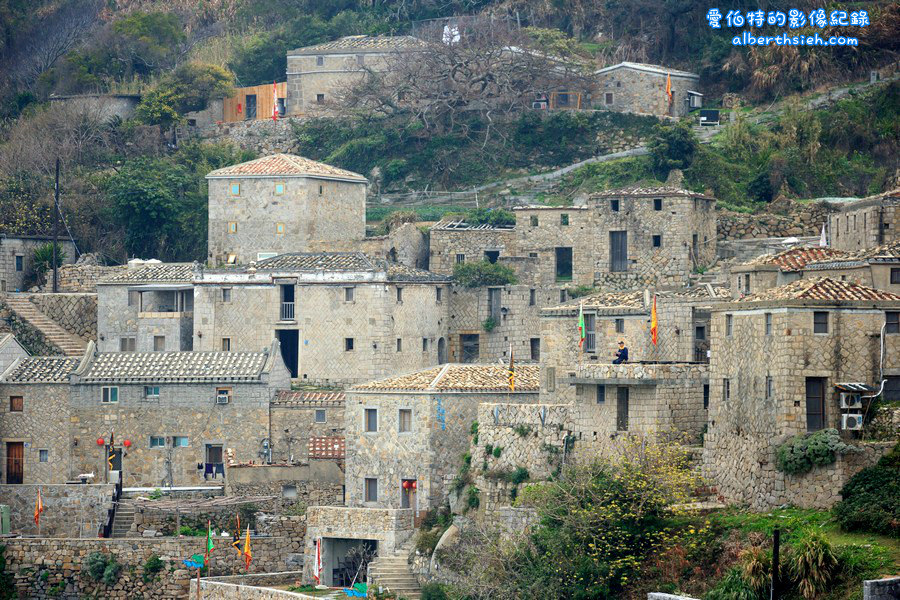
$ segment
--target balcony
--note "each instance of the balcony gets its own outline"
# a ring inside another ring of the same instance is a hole
[[[280,312],[280,321],[291,321],[295,320],[295,309],[294,302],[282,302]]]
[[[633,362],[615,365],[591,363],[578,366],[573,376],[561,378],[562,383],[574,384],[603,385],[658,385],[673,382],[679,380],[708,380],[708,364],[697,362]]]

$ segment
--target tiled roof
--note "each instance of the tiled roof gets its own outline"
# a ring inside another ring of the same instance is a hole
[[[292,154],[274,154],[246,162],[214,170],[208,174],[206,178],[230,178],[250,176],[276,177],[281,176],[305,176],[326,179],[336,179],[366,183],[366,178],[356,173]]]
[[[900,295],[864,286],[850,282],[826,278],[800,279],[785,285],[763,291],[756,294],[751,294],[736,301],[741,303],[780,300],[816,300],[840,302],[845,301],[900,301]]]
[[[644,295],[643,291],[631,291],[629,292],[602,292],[591,294],[571,300],[556,306],[550,307],[545,310],[578,310],[582,305],[585,309],[618,308],[644,309]]]
[[[430,230],[444,230],[467,231],[513,231],[514,225],[504,226],[500,227],[488,224],[470,225],[463,218],[457,217],[443,218],[432,226]]]
[[[664,186],[649,187],[633,186],[610,190],[601,191],[591,195],[591,198],[605,198],[625,196],[646,197],[662,197],[681,196],[714,200],[713,197],[708,196],[678,187]]]
[[[422,48],[426,46],[424,42],[412,36],[374,36],[356,35],[343,37],[338,39],[311,46],[300,48],[289,52],[288,56],[317,54],[340,53],[344,51],[365,52],[387,52],[408,49]]]
[[[895,241],[887,244],[850,253],[845,253],[841,256],[830,259],[825,259],[808,264],[805,269],[812,270],[860,266],[872,262],[895,262],[900,260],[900,241]]]
[[[128,283],[132,284],[145,283],[190,283],[194,277],[195,263],[156,263],[126,269],[98,282],[100,284],[113,284]]]
[[[595,71],[595,74],[608,72],[620,68],[625,68],[643,71],[663,75],[670,74],[674,76],[681,76],[686,77],[699,78],[699,74],[670,68],[663,66],[643,63],[627,62],[622,62],[615,65],[608,66]]]
[[[69,376],[79,364],[81,358],[38,356],[34,357],[25,357],[13,364],[2,379],[3,383],[64,383],[69,380]]]
[[[726,299],[731,297],[731,292],[727,284],[697,284],[697,285],[671,292],[661,292],[660,295],[667,295],[676,298],[719,298]]]
[[[452,280],[452,277],[434,273],[430,271],[407,266],[399,263],[386,263],[386,267],[389,281],[406,282],[448,282]]]
[[[308,443],[308,458],[313,459],[344,459],[346,455],[345,437],[341,436],[312,436]]]
[[[255,268],[259,270],[287,271],[372,271],[378,268],[377,263],[362,252],[334,252],[304,253],[298,252],[283,254],[257,262]]]
[[[767,265],[778,267],[784,271],[802,271],[807,264],[825,260],[838,259],[849,256],[848,252],[826,247],[810,246],[808,247],[796,247],[774,254],[766,254],[755,258],[741,265],[743,267],[747,267]]]
[[[390,392],[397,391],[446,392],[508,392],[508,367],[504,365],[460,364],[448,364],[356,386],[353,390]],[[515,368],[515,392],[536,392],[539,388],[539,366],[532,364],[517,364]]]
[[[342,406],[343,406],[345,399],[343,392],[323,392],[280,390],[270,404],[276,406],[299,407]]]
[[[185,352],[149,352],[145,353],[123,352],[97,354],[84,372],[79,374],[83,383],[117,382],[208,382],[257,381],[264,370],[268,356],[268,352]]]

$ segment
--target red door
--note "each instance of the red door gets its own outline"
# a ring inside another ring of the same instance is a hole
[[[24,460],[24,442],[8,442],[6,446],[7,457],[6,480],[6,484],[23,484]]]

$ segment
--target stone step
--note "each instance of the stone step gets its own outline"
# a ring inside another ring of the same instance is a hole
[[[40,331],[49,342],[61,350],[64,355],[71,356],[82,356],[86,349],[86,343],[80,338],[71,334],[51,319],[39,311],[28,299],[9,295],[5,300],[7,305],[16,315]]]

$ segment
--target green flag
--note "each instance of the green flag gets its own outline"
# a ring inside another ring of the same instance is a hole
[[[208,521],[207,547],[206,548],[207,554],[210,554],[215,548],[213,537],[211,531],[211,521]]]
[[[579,336],[579,348],[582,349],[585,338],[585,326],[583,310],[583,302],[581,305],[580,303],[578,324]]]

